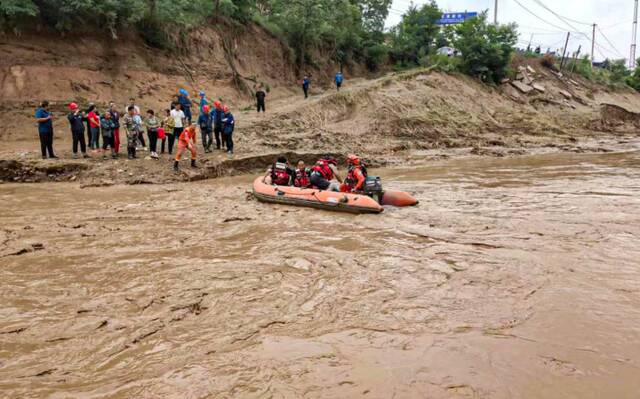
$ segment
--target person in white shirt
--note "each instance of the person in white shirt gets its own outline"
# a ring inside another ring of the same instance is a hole
[[[173,132],[167,132],[169,140],[168,141],[168,151],[171,155],[174,143],[180,136],[184,129],[185,123],[185,115],[181,108],[180,103],[176,104],[174,109],[170,111],[170,117],[174,119],[174,127]]]

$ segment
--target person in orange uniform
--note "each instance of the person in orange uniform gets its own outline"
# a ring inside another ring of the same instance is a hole
[[[348,170],[347,175],[343,183],[340,188],[342,192],[358,192],[362,191],[367,176],[367,172],[365,167],[358,156],[351,154],[347,157]]]
[[[175,159],[174,164],[174,170],[177,172],[179,169],[179,162],[181,158],[183,152],[187,149],[191,152],[191,167],[196,168],[196,123],[192,123],[190,126],[183,130],[183,131],[179,136],[178,144],[178,148]]]

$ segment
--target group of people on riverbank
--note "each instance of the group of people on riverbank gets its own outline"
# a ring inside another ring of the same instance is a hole
[[[292,186],[302,188],[315,188],[323,190],[327,190],[345,192],[358,192],[363,191],[367,176],[367,171],[365,163],[356,154],[348,154],[347,161],[348,168],[346,177],[343,180],[337,168],[337,161],[334,156],[326,155],[320,158],[312,167],[308,168],[303,160],[298,160],[295,167],[291,166],[286,157],[280,156],[267,170],[263,178],[264,183],[281,186]]]
[[[200,102],[191,100],[187,91],[181,88],[167,109],[159,115],[152,109],[148,109],[143,113],[133,97],[129,99],[122,114],[116,104],[112,101],[101,113],[94,103],[89,103],[86,109],[81,110],[77,103],[69,103],[67,117],[71,131],[73,158],[78,158],[78,152],[85,158],[90,158],[88,150],[105,158],[110,154],[113,159],[119,158],[120,149],[121,131],[125,134],[128,159],[136,159],[139,150],[148,151],[151,159],[159,159],[162,153],[173,154],[174,144],[177,148],[174,166],[175,170],[182,154],[187,149],[191,154],[192,166],[196,166],[196,128],[200,129],[204,153],[213,152],[214,136],[217,150],[225,150],[230,156],[234,149],[233,134],[235,127],[235,119],[228,106],[217,100],[211,105],[204,92],[200,92]],[[49,108],[49,101],[43,101],[35,113],[41,145],[42,158],[57,158],[53,149],[53,115]],[[198,116],[197,121],[193,119],[192,106],[198,107]],[[145,129],[148,146],[145,138]]]
[[[75,102],[70,103],[67,116],[72,136],[72,148],[73,158],[78,158],[79,154],[84,158],[92,158],[88,153],[102,155],[103,159],[109,155],[116,160],[119,156],[121,147],[121,129],[126,137],[127,158],[134,159],[138,157],[138,151],[149,151],[150,158],[157,159],[166,152],[172,156],[174,145],[177,145],[176,162],[185,149],[191,152],[194,167],[197,153],[195,128],[200,128],[203,150],[206,154],[214,151],[213,144],[215,139],[216,150],[223,150],[232,155],[234,150],[233,134],[235,127],[235,119],[228,106],[218,101],[210,102],[202,90],[199,94],[201,99],[197,102],[192,100],[185,89],[180,89],[171,102],[170,107],[157,114],[153,109],[148,109],[144,113],[136,103],[135,98],[131,98],[121,112],[115,102],[111,102],[100,112],[96,105],[90,102],[84,110]],[[49,101],[43,101],[35,114],[40,139],[42,158],[57,158],[53,149],[53,113],[49,110]],[[262,87],[257,87],[255,94],[257,113],[266,111],[265,99],[267,94]],[[305,75],[302,81],[302,88],[307,99],[311,83],[310,75]],[[338,72],[333,79],[339,92],[344,79],[342,73]],[[198,107],[198,118],[194,121],[192,107]],[[184,135],[185,130],[190,130]]]

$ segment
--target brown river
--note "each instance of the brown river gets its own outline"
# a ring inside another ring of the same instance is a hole
[[[598,154],[551,154],[502,159],[474,158],[439,161],[423,167],[379,170],[388,187],[413,192],[421,202],[416,208],[388,209],[381,215],[354,215],[258,203],[248,195],[252,176],[171,185],[80,188],[78,184],[0,184],[0,398],[639,398],[640,390],[640,152]]]

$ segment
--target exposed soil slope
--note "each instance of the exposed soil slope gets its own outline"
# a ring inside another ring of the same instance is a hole
[[[330,64],[314,84],[311,98],[304,100],[296,84],[296,72],[286,49],[259,28],[252,26],[229,39],[211,27],[194,33],[185,44],[185,55],[175,56],[148,47],[137,37],[108,42],[90,38],[51,40],[43,36],[5,37],[0,40],[0,114],[4,128],[0,134],[0,157],[9,161],[0,179],[20,181],[83,179],[89,184],[156,182],[201,179],[251,170],[264,166],[277,152],[306,155],[309,161],[322,152],[341,154],[356,152],[382,163],[405,160],[421,151],[433,149],[467,148],[474,154],[506,155],[523,153],[541,147],[580,151],[582,141],[638,134],[640,95],[631,91],[612,92],[577,77],[561,77],[533,61],[527,61],[531,77],[543,89],[524,94],[508,83],[498,87],[491,87],[465,76],[444,74],[427,69],[392,74],[373,79],[349,78],[339,94],[329,84]],[[84,104],[91,100],[102,106],[112,99],[123,105],[128,97],[136,97],[143,108],[163,109],[178,87],[188,87],[193,94],[202,87],[211,97],[222,98],[234,108],[237,121],[235,158],[231,161],[219,153],[200,157],[204,167],[178,174],[170,173],[167,156],[161,163],[143,159],[135,161],[40,161],[32,113],[39,99],[49,98],[59,119],[55,122],[57,151],[66,159],[70,156],[70,136],[64,114],[70,100]],[[251,85],[262,82],[270,88],[266,116],[256,114],[252,107]]]

